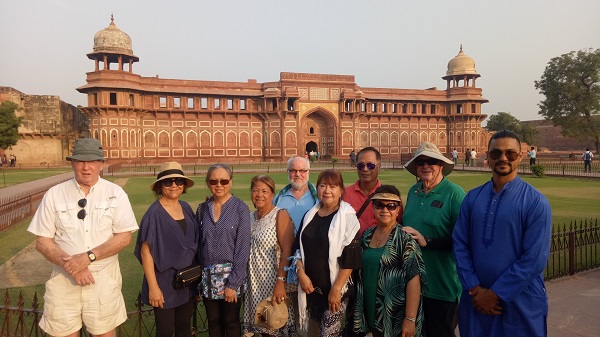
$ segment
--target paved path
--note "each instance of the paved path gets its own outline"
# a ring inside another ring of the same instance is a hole
[[[42,187],[46,186],[49,188],[59,183],[67,180],[75,176],[72,171],[32,181],[11,186],[4,188],[0,188],[0,199],[6,197],[23,193],[23,192],[33,190],[38,190]]]
[[[593,270],[576,274],[576,275],[546,282],[546,286],[549,299],[548,337],[595,337],[600,336],[600,267]]]

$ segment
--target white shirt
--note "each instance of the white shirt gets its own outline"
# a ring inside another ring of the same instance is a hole
[[[53,238],[58,246],[70,256],[91,250],[112,238],[114,233],[118,233],[135,231],[139,228],[128,197],[121,187],[99,177],[98,183],[92,186],[86,198],[83,191],[74,178],[53,187],[45,194],[27,230],[38,236]],[[117,259],[117,254],[97,261],[89,266],[90,271],[102,269]],[[86,216],[83,220],[77,219],[77,214],[82,208],[78,206],[78,201],[83,198],[87,199],[87,205],[85,206]]]
[[[471,159],[476,159],[476,151],[472,150],[474,151],[471,151]]]
[[[453,150],[452,152],[452,156],[453,158],[457,158],[458,157],[458,153],[457,150]]]

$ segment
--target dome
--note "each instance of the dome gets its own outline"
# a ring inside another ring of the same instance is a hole
[[[111,22],[108,27],[96,33],[94,37],[94,44],[93,51],[94,53],[101,52],[121,54],[133,56],[132,45],[131,38],[125,33],[116,27],[114,23],[114,18],[111,14]]]
[[[464,54],[461,44],[460,50],[457,56],[456,56],[448,62],[447,71],[446,75],[449,76],[457,75],[474,74],[478,74],[475,67],[475,63],[474,59]]]

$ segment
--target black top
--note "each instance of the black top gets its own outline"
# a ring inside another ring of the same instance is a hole
[[[315,291],[311,294],[307,294],[307,305],[310,316],[314,318],[320,318],[328,307],[328,294],[331,289],[331,285],[329,265],[329,239],[328,235],[329,227],[337,211],[336,211],[322,218],[317,212],[302,232],[301,238],[304,250],[303,263],[306,275],[310,278]],[[361,267],[361,251],[359,246],[351,243],[343,249],[341,257],[338,260],[341,269],[357,269]],[[298,236],[296,238],[295,249],[299,248]],[[358,231],[354,242],[358,242],[360,236]]]

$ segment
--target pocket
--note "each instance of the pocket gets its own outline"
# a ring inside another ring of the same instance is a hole
[[[99,286],[97,295],[99,300],[99,317],[109,317],[117,313],[121,303],[121,288],[120,283],[115,280],[109,275],[105,275],[101,280],[100,288]]]
[[[58,231],[67,232],[73,232],[77,230],[77,219],[76,215],[78,206],[74,203],[66,203],[62,204],[56,204],[56,221],[55,225]]]
[[[116,202],[100,202],[95,205],[94,211],[93,209],[94,214],[94,218],[98,220],[99,228],[103,229],[107,227],[111,227],[114,222],[114,214],[116,206]]]

